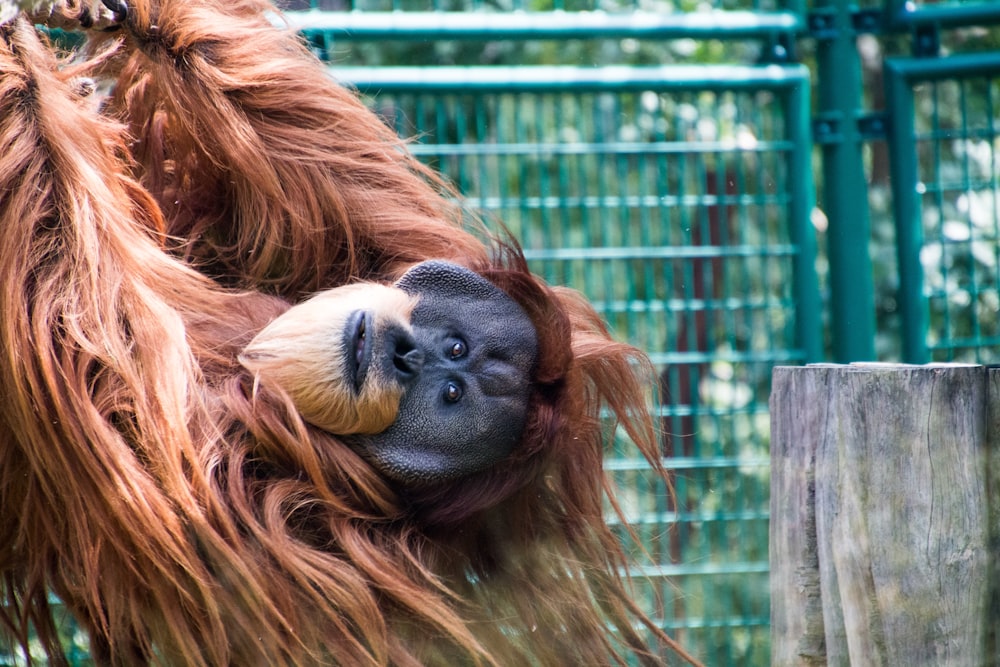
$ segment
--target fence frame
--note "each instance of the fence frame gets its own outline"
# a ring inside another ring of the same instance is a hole
[[[1000,52],[970,55],[953,55],[946,58],[888,58],[884,64],[886,100],[892,118],[888,136],[896,233],[899,280],[898,300],[901,322],[902,357],[903,363],[922,364],[931,361],[931,351],[927,341],[929,322],[928,305],[924,287],[924,273],[921,257],[924,239],[920,202],[913,88],[917,83],[988,76],[1000,76]],[[1000,20],[1000,7],[992,11]]]
[[[792,294],[796,349],[767,351],[759,360],[774,364],[814,362],[823,359],[821,325],[822,301],[815,272],[816,239],[811,217],[814,200],[811,163],[810,75],[806,66],[767,65],[745,66],[673,65],[669,66],[589,68],[566,66],[536,67],[331,67],[331,75],[377,101],[380,94],[427,94],[610,93],[637,92],[678,93],[695,91],[738,92],[774,91],[784,118],[783,162],[788,173],[784,191],[791,195],[785,205],[787,252],[791,257]],[[635,566],[630,574],[666,584],[687,577],[715,577],[719,575],[761,576],[768,571],[767,561],[750,559],[737,562],[663,563]],[[767,623],[767,617],[741,617],[735,614],[725,618],[693,616],[667,619],[663,626],[671,632],[704,631],[715,628],[756,627]],[[736,456],[720,459],[703,457],[668,458],[664,462],[666,469],[682,477],[686,471],[714,468],[738,469],[767,466],[767,457],[752,460]],[[588,257],[606,258],[637,250],[658,258],[688,258],[706,252],[708,248],[673,247],[638,249],[616,248],[588,249]],[[656,520],[664,523],[722,519],[730,515],[706,515],[683,508],[662,508]],[[524,251],[529,260],[574,259],[584,251],[571,248],[528,248]],[[610,458],[605,467],[612,474],[639,465],[636,461]],[[683,362],[682,354],[670,352],[650,355],[655,364]],[[439,155],[437,145],[415,143],[411,149],[417,154]],[[470,146],[469,152],[505,151],[509,146]],[[767,518],[766,502],[752,516]],[[455,149],[464,153],[461,146],[445,145],[444,155]],[[552,151],[573,150],[572,146],[555,145]],[[649,518],[644,514],[635,518],[639,523]],[[469,204],[479,204],[473,196]]]

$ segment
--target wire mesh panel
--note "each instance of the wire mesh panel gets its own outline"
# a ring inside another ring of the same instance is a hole
[[[811,192],[801,109],[807,87],[802,69],[696,68],[623,68],[614,72],[557,68],[512,72],[480,69],[390,70],[336,70],[337,76],[355,81],[373,105],[402,135],[419,137],[415,152],[453,179],[473,207],[504,224],[521,240],[534,270],[550,282],[580,288],[607,319],[616,334],[648,352],[659,371],[665,447],[677,502],[623,443],[607,464],[622,491],[638,543],[620,526],[623,541],[641,558],[640,574],[648,575],[637,594],[662,623],[711,665],[768,665],[768,398],[770,371],[775,364],[800,363],[808,356],[797,333],[801,318],[796,272],[801,259],[811,269],[811,246],[801,242]]]
[[[998,199],[1000,175],[996,152],[1000,144],[1000,54],[953,57],[942,61],[898,60],[888,68],[896,128],[892,145],[893,177],[899,182],[895,196],[899,230],[901,268],[910,270],[902,276],[904,331],[909,360],[971,361],[993,363],[1000,357],[1000,206]]]

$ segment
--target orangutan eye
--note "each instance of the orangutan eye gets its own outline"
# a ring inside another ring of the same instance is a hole
[[[456,359],[461,357],[465,355],[467,351],[466,344],[462,341],[457,341],[452,344],[449,350],[449,354],[452,359]]]
[[[445,387],[443,397],[446,402],[455,403],[461,399],[463,391],[455,382],[448,382]]]

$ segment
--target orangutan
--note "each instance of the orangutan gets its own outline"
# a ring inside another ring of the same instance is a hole
[[[449,188],[349,91],[338,85],[264,0],[135,0],[98,3],[1,0],[0,5],[0,494],[0,629],[24,647],[33,631],[54,663],[62,663],[53,593],[87,631],[95,661],[113,665],[527,665],[664,664],[671,653],[689,659],[630,597],[624,552],[604,520],[607,507],[622,516],[601,460],[617,426],[662,473],[647,394],[654,377],[642,353],[612,339],[597,313],[576,291],[546,285],[531,273],[516,243],[471,227]],[[38,23],[90,30],[87,45],[72,59],[58,57]]]

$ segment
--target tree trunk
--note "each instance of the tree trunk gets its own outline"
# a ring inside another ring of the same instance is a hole
[[[993,663],[986,653],[992,645],[994,557],[990,490],[997,466],[988,444],[1000,420],[996,373],[979,366],[858,364],[774,369],[772,415],[771,583],[772,595],[772,664],[777,665],[975,666]]]

